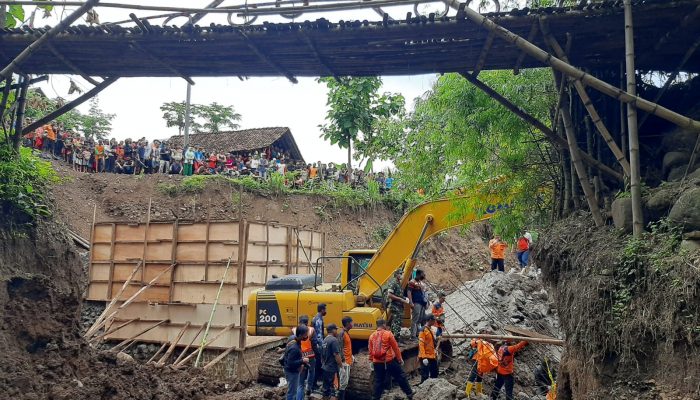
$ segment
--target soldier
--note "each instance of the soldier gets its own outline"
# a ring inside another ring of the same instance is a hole
[[[391,331],[395,338],[400,338],[401,326],[404,304],[409,304],[409,300],[403,296],[403,290],[401,283],[402,271],[399,269],[394,272],[394,276],[387,290],[387,307],[389,314],[389,326]]]

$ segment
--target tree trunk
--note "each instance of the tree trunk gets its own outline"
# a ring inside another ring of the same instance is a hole
[[[581,209],[580,198],[579,185],[577,184],[579,180],[576,173],[576,169],[574,165],[573,158],[568,159],[570,163],[569,168],[571,179],[571,192],[570,196],[572,203],[573,210],[577,210]]]
[[[24,117],[26,102],[26,98],[29,85],[29,78],[22,78],[21,85],[19,89],[18,88],[19,96],[17,102],[17,107],[16,111],[17,115],[15,122],[14,131],[11,136],[11,140],[13,148],[19,154],[20,145],[21,141],[22,131],[24,121]]]
[[[561,152],[560,166],[562,173],[563,186],[562,188],[563,190],[561,216],[568,216],[571,211],[570,205],[571,201],[571,182],[570,163],[568,157],[564,151]],[[563,131],[563,125],[559,128]]]
[[[641,187],[640,164],[637,116],[637,108],[632,104],[627,104],[627,110],[628,130],[630,154],[630,166],[631,170],[630,179],[630,183],[632,206],[633,234],[635,238],[640,238],[644,230],[642,204]],[[625,42],[627,86],[627,91],[631,94],[636,96],[636,87],[634,38],[631,0],[624,0],[625,28]]]
[[[349,173],[351,172],[352,168],[351,164],[352,154],[352,140],[349,136],[348,138],[348,156],[347,169]]]

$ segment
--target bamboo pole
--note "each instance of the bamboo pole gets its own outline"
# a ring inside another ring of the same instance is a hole
[[[163,356],[158,362],[157,365],[161,366],[165,364],[170,357],[182,337],[191,324],[188,320],[175,339],[171,343],[171,345]]]
[[[99,328],[96,328],[100,322],[102,322],[105,317],[121,296],[141,266],[143,261],[140,261],[135,267],[116,295],[112,299],[108,305],[98,318],[95,321],[85,334],[84,337],[88,337],[95,333]]]
[[[20,148],[20,141],[22,129],[24,122],[24,116],[26,107],[26,103],[27,95],[29,84],[29,77],[23,77],[21,83],[19,90],[19,96],[17,100],[16,117],[13,133],[10,136],[13,150],[18,153]]]
[[[568,142],[557,134],[543,123],[530,114],[525,111],[476,78],[468,74],[461,74],[464,78],[519,117],[523,120],[542,132],[557,148],[563,150],[568,148]],[[599,161],[587,153],[581,152],[582,159],[588,164],[595,167],[609,176],[619,181],[623,180],[623,175]]]
[[[205,327],[205,325],[202,325],[198,331],[192,339],[190,343],[186,346],[173,363],[173,365],[177,365],[180,361],[185,355],[188,350]]]
[[[87,92],[56,110],[29,125],[22,130],[22,134],[26,134],[47,123],[74,109],[76,107],[93,97],[105,89],[117,80],[119,77],[109,77]]]
[[[50,41],[46,41],[45,45],[54,55],[58,59],[66,65],[70,69],[88,82],[95,86],[96,86],[100,83],[88,75],[83,71],[76,65],[61,53],[56,48]]]
[[[221,292],[225,282],[230,266],[232,258],[232,254],[229,258],[220,283],[215,300],[213,304],[209,319],[205,331],[198,353],[195,363],[196,368],[199,364],[203,350],[207,342],[206,341],[215,312],[219,301]],[[239,219],[239,225],[241,222]],[[240,243],[241,238],[239,238]]]
[[[571,155],[571,160],[573,164],[581,186],[593,217],[595,224],[599,227],[605,225],[598,205],[595,199],[595,195],[591,187],[586,169],[581,160],[580,150],[578,146],[569,108],[569,100],[565,95],[561,107],[560,117],[561,117],[569,146],[569,151]],[[576,183],[572,181],[572,187]]]
[[[169,320],[165,319],[160,321],[149,327],[144,329],[138,333],[133,335],[121,342],[111,349],[112,351],[119,352],[123,348],[128,345],[140,336],[161,325],[169,321]]]
[[[700,149],[700,135],[698,135],[697,139],[689,160],[688,166],[687,166],[682,179],[681,182],[685,181],[686,178],[695,164],[697,157],[698,152]]]
[[[87,341],[91,342],[99,340],[110,334],[111,334],[119,330],[124,327],[129,325],[134,322],[140,321],[140,318],[133,318],[117,326],[118,327],[111,328],[105,332],[90,339]]]
[[[159,349],[146,363],[146,364],[150,363],[155,360],[155,359],[163,350],[168,344],[168,342],[164,342]]]
[[[560,346],[564,345],[566,341],[559,339],[553,339],[537,338],[521,336],[499,335],[471,334],[445,334],[441,336],[445,339],[470,339],[472,338],[489,340],[512,341],[526,341],[530,343],[535,343],[548,344]]]
[[[627,103],[627,109],[628,131],[630,151],[630,166],[631,170],[630,179],[630,186],[632,207],[633,236],[639,239],[644,231],[643,220],[641,186],[639,144],[637,118],[637,109],[634,104]],[[625,40],[625,52],[627,83],[627,92],[636,97],[636,78],[635,63],[634,38],[632,8],[631,0],[624,0]]]
[[[199,347],[201,348],[206,348],[207,345],[216,341],[220,337],[227,332],[236,327],[236,323],[232,323],[224,328],[224,329],[212,338],[209,342]],[[193,350],[193,352],[178,363],[173,366],[177,368],[180,367],[189,361],[193,357],[199,353],[199,349]]]
[[[572,80],[574,86],[586,109],[594,125],[607,144],[610,149],[624,170],[626,175],[630,175],[630,165],[621,149],[617,145],[601,118],[587,93],[585,88],[581,81],[576,80]],[[542,32],[544,33],[545,40],[554,51],[557,56],[565,62],[569,63],[568,57],[557,41],[550,32],[546,19],[542,18],[540,20]]]
[[[33,42],[11,61],[5,68],[0,71],[0,77],[11,77],[13,72],[17,70],[19,66],[44,44],[51,38],[55,36],[78,19],[80,17],[95,6],[100,0],[89,0],[87,1],[78,3],[80,7],[73,12]],[[39,2],[32,5],[38,5],[45,4],[48,2]],[[60,1],[58,5],[63,5]]]
[[[204,371],[212,367],[216,364],[223,359],[234,350],[236,349],[236,346],[232,346],[223,352],[218,356],[210,362],[203,367]]]
[[[488,30],[495,31],[499,37],[523,50],[537,60],[564,74],[624,103],[637,105],[636,107],[682,127],[690,129],[696,132],[700,132],[700,122],[684,116],[664,107],[617,88],[565,62],[533,44],[516,34],[499,25],[466,6],[463,11],[466,18]]]
[[[192,86],[196,83],[190,77],[179,71],[175,68],[169,63],[154,55],[152,51],[144,47],[136,41],[128,42],[132,48],[136,49],[152,61],[157,64],[167,69],[175,75],[179,76]]]

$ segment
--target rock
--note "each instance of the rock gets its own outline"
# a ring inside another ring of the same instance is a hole
[[[683,151],[670,151],[664,155],[662,163],[662,171],[664,175],[668,174],[670,171],[676,167],[682,166],[686,166],[690,158],[690,153]]]
[[[685,174],[687,167],[688,166],[682,165],[671,169],[671,170],[668,174],[666,181],[671,182],[678,182],[682,179]]]
[[[416,388],[414,398],[419,399],[444,400],[451,400],[455,399],[457,392],[457,387],[445,379],[441,378],[429,379]]]
[[[653,193],[647,198],[645,200],[645,210],[652,221],[658,220],[666,216],[679,196],[680,194],[680,186],[676,184],[669,184],[665,184],[655,189]]]
[[[669,214],[669,220],[674,223],[683,227],[683,232],[688,232],[696,230],[700,230],[700,188],[694,188],[685,192],[676,202],[673,206]]]
[[[520,392],[515,396],[517,400],[530,400],[530,398],[527,394],[523,392]]]
[[[662,148],[666,151],[675,151],[679,149],[692,149],[694,145],[698,135],[689,130],[679,129],[676,130],[664,135],[662,141]]]
[[[632,232],[633,227],[632,220],[632,205],[631,198],[617,198],[612,204],[612,211],[613,221],[616,228],[622,229],[626,232]]]
[[[681,241],[680,247],[684,249],[686,249],[691,252],[700,250],[700,241],[686,239]]]
[[[118,365],[122,365],[134,363],[135,362],[132,356],[129,355],[123,352],[119,352],[116,356],[117,362]]]

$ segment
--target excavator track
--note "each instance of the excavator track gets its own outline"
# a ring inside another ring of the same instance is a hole
[[[355,363],[352,368],[347,392],[349,396],[358,396],[355,398],[371,398],[374,378],[374,374],[369,364],[367,347],[358,350],[355,354]],[[280,378],[284,377],[284,373],[283,368],[278,361],[281,354],[277,348],[273,348],[266,351],[259,366],[258,373],[258,381],[265,384],[275,386],[279,385]],[[418,341],[411,342],[400,342],[399,345],[405,362],[404,367],[405,372],[410,375],[418,371],[419,367],[418,357]],[[449,364],[452,358],[452,347],[449,341],[440,342],[439,348],[441,356],[440,369],[443,370],[449,367]]]

